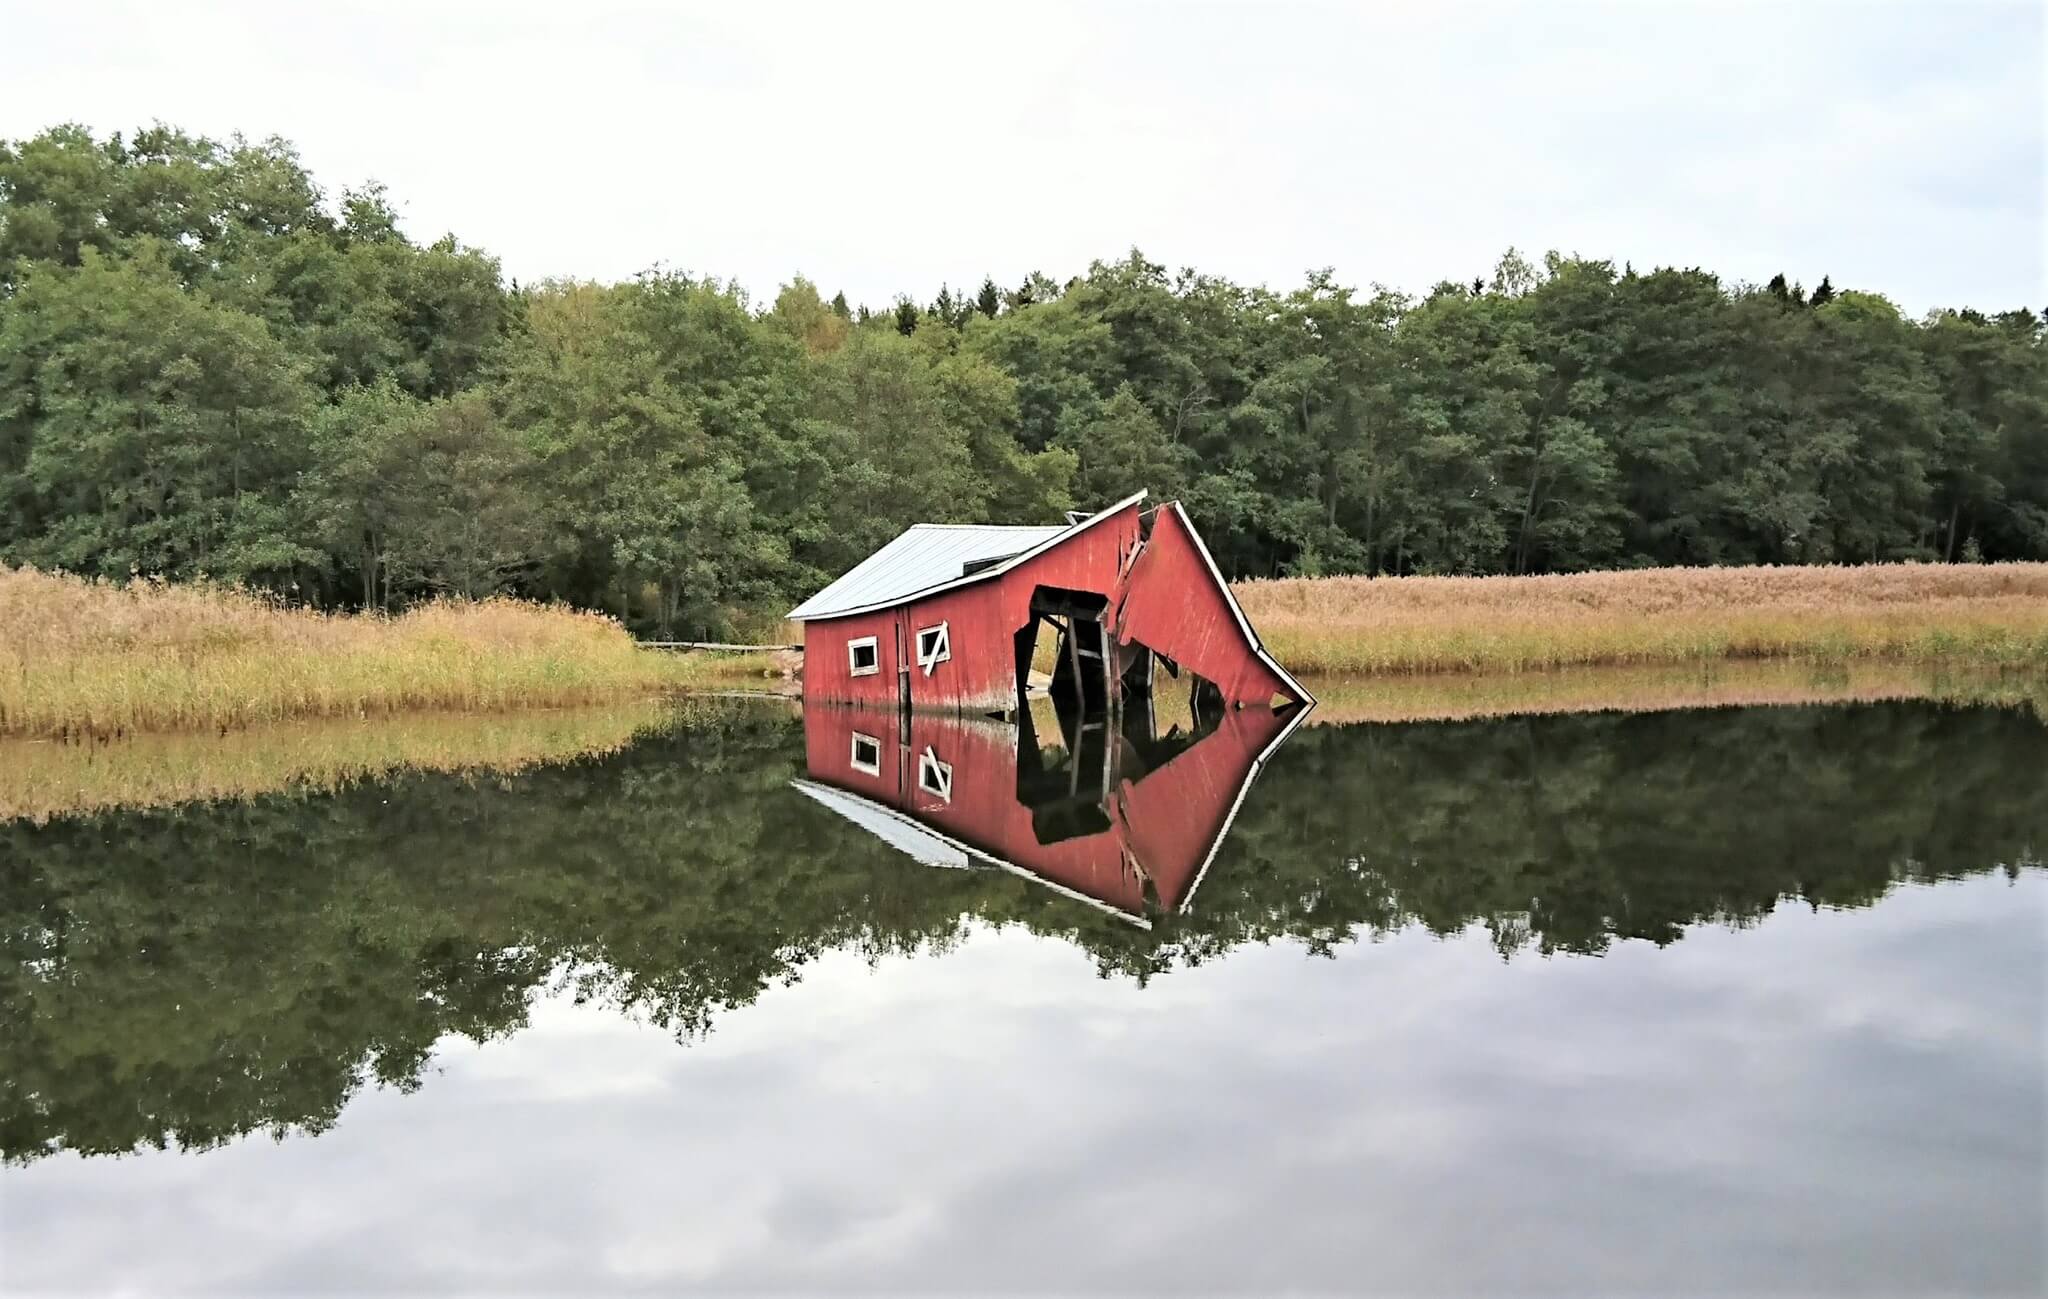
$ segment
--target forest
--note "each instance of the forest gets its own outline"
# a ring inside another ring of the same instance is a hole
[[[1062,282],[1043,274],[858,305],[795,274],[767,304],[726,280],[657,267],[626,283],[508,282],[495,257],[452,236],[416,243],[381,186],[323,190],[287,141],[213,140],[161,125],[103,138],[75,125],[0,144],[0,561],[102,577],[243,582],[319,608],[399,608],[429,595],[509,593],[606,610],[641,628],[716,634],[779,612],[913,522],[1040,522],[1144,488],[1186,502],[1229,576],[1532,573],[1653,566],[2048,559],[2048,326],[2035,310],[1938,310],[1913,320],[1881,296],[1830,282],[1730,283],[1703,267],[1641,269],[1584,256],[1504,254],[1493,268],[1463,268],[1421,294],[1349,287],[1323,269],[1286,292],[1153,263],[1135,249]]]

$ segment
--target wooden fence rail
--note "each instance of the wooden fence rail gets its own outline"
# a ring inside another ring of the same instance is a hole
[[[746,644],[715,642],[664,641],[639,641],[638,645],[644,648],[682,650],[696,650],[742,652],[768,652],[787,651],[802,652],[802,644]]]

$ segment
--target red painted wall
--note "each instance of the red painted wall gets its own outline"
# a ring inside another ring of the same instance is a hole
[[[897,642],[900,609],[805,624],[803,689],[806,701],[858,704],[893,708],[897,706],[899,648]],[[853,640],[871,635],[876,637],[880,670],[875,674],[858,677],[852,676],[847,645]]]
[[[1229,709],[1216,730],[1134,784],[1126,783],[1120,792],[1120,819],[1129,848],[1150,874],[1163,907],[1178,909],[1193,888],[1199,872],[1221,835],[1252,766],[1288,724],[1290,717],[1266,708]]]
[[[1228,597],[1200,550],[1194,534],[1177,508],[1163,507],[1157,512],[1147,543],[1130,576],[1118,624],[1118,638],[1122,644],[1141,643],[1216,684],[1228,703],[1267,706],[1276,694],[1297,702],[1307,702],[1258,657],[1256,642],[1247,639]]]

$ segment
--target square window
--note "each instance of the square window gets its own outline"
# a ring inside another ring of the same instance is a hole
[[[851,737],[850,764],[855,770],[871,776],[880,774],[881,745],[876,737],[856,732]]]
[[[943,622],[935,626],[920,629],[917,634],[917,661],[925,675],[930,677],[938,663],[950,660],[949,624]]]
[[[848,648],[850,675],[856,677],[877,674],[879,670],[879,656],[876,636],[871,636],[848,641]]]
[[[919,766],[919,786],[921,790],[934,795],[946,802],[950,802],[952,771],[951,765],[939,760],[932,749],[927,747],[921,756]]]

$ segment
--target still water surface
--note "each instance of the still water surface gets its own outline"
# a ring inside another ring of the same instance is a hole
[[[1101,750],[959,727],[897,732],[833,714],[739,704],[702,706],[622,753],[509,777],[409,776],[332,793],[1,828],[0,1282],[13,1289],[260,1291],[704,1289],[2035,1292],[2048,1283],[2048,871],[2048,727],[2028,712],[1912,703],[1247,731]]]

